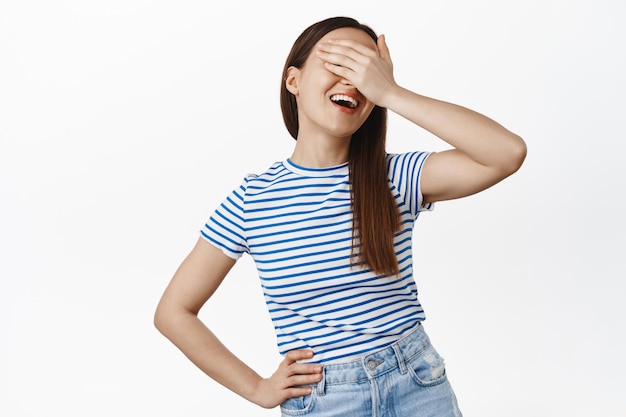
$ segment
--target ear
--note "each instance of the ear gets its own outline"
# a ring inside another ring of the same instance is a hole
[[[298,86],[300,70],[294,66],[290,66],[287,70],[285,81],[285,85],[288,91],[292,93],[294,96],[298,96],[299,92],[298,90]]]

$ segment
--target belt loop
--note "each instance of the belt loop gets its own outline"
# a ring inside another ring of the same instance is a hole
[[[321,371],[322,376],[321,380],[318,382],[317,387],[317,392],[318,396],[324,396],[325,394],[325,381],[326,377],[325,372],[325,368],[326,367],[322,366],[322,373]]]
[[[406,374],[407,373],[407,369],[405,361],[399,346],[397,345],[399,344],[393,344],[392,347],[396,356],[400,370],[402,374]]]

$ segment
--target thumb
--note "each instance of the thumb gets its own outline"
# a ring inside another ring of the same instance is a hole
[[[378,38],[377,43],[378,50],[379,52],[379,56],[384,60],[389,63],[391,63],[391,59],[389,50],[386,43],[385,35],[381,34]]]

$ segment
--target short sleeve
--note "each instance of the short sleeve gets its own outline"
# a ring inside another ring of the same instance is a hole
[[[220,249],[228,256],[234,259],[239,259],[244,253],[249,252],[245,232],[245,197],[248,181],[254,176],[250,175],[243,180],[240,186],[235,189],[228,195],[224,201],[213,213],[200,231],[202,237]]]
[[[435,208],[433,203],[424,203],[420,185],[421,175],[424,162],[430,154],[429,152],[409,152],[411,153],[393,154],[387,154],[387,160],[388,176],[396,191],[399,195],[401,200],[416,218],[421,211],[431,211]]]

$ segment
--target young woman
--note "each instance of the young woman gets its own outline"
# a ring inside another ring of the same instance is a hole
[[[416,94],[395,84],[391,58],[384,38],[353,19],[340,17],[317,22],[305,30],[296,41],[288,57],[281,82],[281,105],[287,130],[297,141],[292,155],[260,175],[247,177],[211,216],[191,253],[182,263],[164,293],[156,311],[155,324],[199,368],[216,381],[250,401],[268,409],[280,405],[283,415],[340,416],[392,415],[397,416],[460,416],[455,397],[445,374],[443,361],[430,343],[421,323],[424,318],[413,276],[411,237],[413,225],[421,211],[430,210],[435,202],[468,196],[494,185],[520,168],[527,150],[521,138],[486,117],[465,108]],[[278,341],[278,348],[284,358],[273,375],[265,379],[233,355],[197,317],[200,308],[213,294],[241,254],[249,253],[254,259]],[[437,153],[417,152],[386,154],[385,146],[387,108],[446,141],[452,149]]]

